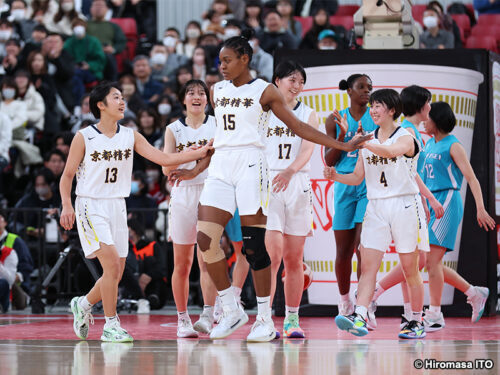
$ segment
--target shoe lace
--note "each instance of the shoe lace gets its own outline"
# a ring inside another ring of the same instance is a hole
[[[409,322],[405,328],[409,330],[411,330],[413,331],[420,328],[418,322],[414,320],[413,320]]]
[[[184,318],[180,319],[179,320],[178,325],[183,328],[191,328],[191,322],[187,319],[182,319]]]
[[[297,315],[293,314],[289,316],[287,320],[291,327],[296,328],[300,327],[299,326],[299,320]]]
[[[94,325],[94,319],[92,313],[89,311],[83,311],[82,313],[82,317],[83,321],[91,324]]]

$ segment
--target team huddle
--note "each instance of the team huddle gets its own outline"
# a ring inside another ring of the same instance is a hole
[[[336,271],[341,301],[335,322],[339,328],[361,337],[376,328],[375,311],[377,297],[395,284],[402,283],[405,309],[399,338],[424,338],[427,332],[445,327],[440,305],[444,280],[466,293],[473,308],[473,322],[481,317],[489,289],[471,286],[453,270],[443,266],[442,257],[446,251],[452,250],[463,211],[459,190],[464,176],[470,185],[476,203],[478,224],[487,230],[494,228],[494,221],[485,210],[480,187],[463,148],[451,133],[456,121],[450,107],[444,102],[430,104],[431,95],[426,89],[416,86],[406,87],[401,94],[387,88],[372,92],[372,82],[366,74],[353,75],[340,83],[340,89],[347,90],[352,106],[330,116],[326,122],[327,135],[318,131],[318,117],[313,110],[297,100],[306,82],[306,73],[299,64],[287,60],[276,67],[271,84],[251,76],[248,65],[253,57],[247,34],[224,41],[219,57],[224,80],[215,84],[210,92],[203,81],[191,80],[181,89],[180,98],[187,115],[166,127],[164,152],[155,149],[138,133],[119,125],[125,106],[119,87],[109,83],[100,84],[90,94],[90,107],[99,123],[78,132],[72,144],[60,186],[63,205],[60,224],[69,231],[75,220],[85,256],[97,257],[103,268],[103,275],[88,294],[71,300],[75,333],[81,340],[88,337],[92,306],[102,299],[106,323],[101,337],[102,341],[125,342],[134,340],[122,326],[116,313],[117,293],[128,249],[125,197],[129,196],[133,158],[116,153],[104,158],[108,150],[130,150],[164,167],[163,171],[174,184],[169,208],[169,232],[174,245],[173,293],[178,313],[177,337],[196,337],[201,333],[209,334],[211,339],[224,339],[249,321],[238,298],[249,267],[252,273],[257,302],[258,314],[247,337],[250,342],[268,342],[280,336],[273,323],[271,306],[276,286],[277,273],[282,260],[286,271],[284,285],[286,312],[282,333],[287,338],[305,338],[298,315],[303,288],[303,247],[312,227],[312,196],[308,172],[315,143],[327,146],[325,177],[335,181],[335,214],[333,225],[337,247]],[[204,307],[199,319],[193,326],[187,311],[190,271],[196,243]],[[225,228],[234,244],[240,243],[237,263],[231,284],[225,254],[219,243]],[[384,254],[393,240],[400,257],[400,265],[377,283],[376,276]],[[361,265],[356,301],[351,301],[349,292],[352,255],[355,250]],[[431,304],[422,319],[424,289],[419,270],[425,265],[428,269]],[[433,138],[424,146],[416,126],[422,121]],[[77,198],[74,211],[70,198],[71,182],[77,175]],[[205,109],[210,99],[215,116],[205,115]],[[406,118],[400,126],[396,122],[402,112]]]

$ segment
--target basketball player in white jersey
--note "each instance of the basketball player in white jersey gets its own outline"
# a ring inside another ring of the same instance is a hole
[[[204,301],[204,308],[199,320],[193,326],[187,310],[187,304],[189,293],[189,277],[194,257],[194,245],[196,241],[196,226],[198,217],[197,212],[200,195],[207,175],[206,170],[192,179],[188,179],[175,183],[171,192],[169,215],[169,233],[173,242],[174,256],[174,269],[172,277],[172,289],[178,315],[177,337],[198,337],[198,332],[205,333],[210,333],[214,319],[214,304],[217,292],[199,255],[200,280]],[[209,91],[205,83],[200,80],[190,80],[180,89],[179,98],[186,110],[187,116],[168,125],[165,132],[165,146],[164,151],[168,153],[183,152],[193,145],[198,146],[207,144],[209,140],[214,138],[216,127],[214,116],[205,115],[205,108],[208,102]],[[167,175],[176,168],[193,169],[196,165],[195,161],[178,166],[163,167],[163,173]]]
[[[134,151],[153,162],[165,166],[187,162],[203,158],[210,149],[209,145],[192,152],[179,154],[166,154],[154,148],[137,132],[117,124],[124,114],[125,102],[117,84],[104,82],[95,87],[90,95],[90,107],[95,118],[100,119],[99,123],[79,131],[73,138],[64,172],[61,178],[60,187],[62,201],[61,226],[66,230],[70,230],[76,218],[81,245],[86,257],[91,258],[97,257],[103,269],[103,275],[85,297],[75,297],[71,302],[71,308],[74,315],[74,330],[79,339],[87,339],[90,321],[94,322],[90,311],[94,304],[102,300],[106,321],[101,340],[111,342],[125,342],[133,340],[129,333],[121,327],[116,311],[118,284],[122,275],[128,250],[128,233],[126,208],[124,198],[129,196],[131,188],[131,177]],[[70,193],[73,178],[76,173],[77,179],[75,210],[73,210]]]
[[[334,319],[338,327],[357,336],[365,336],[368,332],[366,324],[367,310],[373,296],[376,280],[376,276],[385,252],[393,239],[405,275],[412,307],[411,321],[400,331],[399,338],[416,339],[426,337],[422,321],[422,313],[424,292],[422,280],[418,268],[419,256],[418,251],[420,238],[419,233],[421,225],[418,208],[419,200],[419,189],[415,180],[416,166],[418,160],[419,146],[415,138],[406,130],[397,125],[394,121],[401,115],[402,105],[398,92],[391,89],[383,89],[373,92],[370,98],[370,113],[375,123],[379,128],[374,131],[374,139],[366,143],[357,162],[354,172],[350,174],[337,174],[333,167],[325,168],[325,177],[349,185],[356,185],[366,180],[368,204],[362,228],[360,252],[363,260],[361,274],[359,282],[355,312],[348,316],[339,315]]]
[[[298,312],[304,286],[303,267],[303,252],[306,236],[312,235],[312,195],[309,176],[310,160],[314,147],[313,143],[304,141],[285,126],[286,125],[272,113],[269,124],[266,153],[270,171],[269,179],[273,187],[270,197],[265,242],[271,261],[271,301],[276,289],[276,279],[279,268],[283,259],[286,276],[284,284],[285,304],[286,315],[283,325],[283,336],[289,338],[304,338],[305,335],[299,324]],[[302,66],[292,61],[283,61],[276,67],[273,78],[273,82],[285,98],[287,105],[300,120],[317,129],[319,125],[316,111],[296,99],[302,91],[306,80],[306,74]]]
[[[225,41],[219,55],[222,73],[225,80],[212,86],[211,98],[215,113],[217,127],[214,144],[216,151],[211,159],[207,177],[200,199],[197,242],[210,275],[218,291],[223,307],[223,317],[210,334],[211,339],[225,338],[248,321],[248,317],[236,302],[228,274],[226,258],[220,247],[220,239],[224,228],[238,207],[240,215],[245,253],[252,272],[258,305],[258,316],[246,340],[251,341],[269,341],[275,338],[276,333],[271,316],[270,297],[271,262],[264,243],[268,199],[268,170],[264,151],[266,140],[270,110],[300,137],[330,147],[353,150],[371,137],[366,136],[347,144],[334,140],[298,119],[287,106],[283,97],[275,86],[260,79],[253,79],[248,66],[254,53],[248,42],[252,30],[244,30],[241,36],[231,38]]]

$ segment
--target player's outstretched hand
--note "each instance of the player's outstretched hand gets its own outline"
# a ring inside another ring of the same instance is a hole
[[[292,177],[294,173],[291,171],[287,169],[286,169],[281,172],[275,176],[272,182],[273,188],[273,192],[276,193],[286,190]]]
[[[71,230],[73,226],[73,224],[75,220],[75,214],[74,210],[72,206],[69,207],[65,206],[67,207],[63,207],[62,212],[60,218],[60,225],[66,230]]]
[[[332,114],[333,118],[335,122],[341,129],[341,133],[346,134],[348,130],[347,113],[344,114],[344,117],[342,117],[337,109],[335,109]]]
[[[172,170],[168,175],[168,179],[172,186],[178,185],[181,181],[194,179],[192,178],[196,177],[196,176],[192,169],[175,169],[177,170]]]
[[[477,212],[477,218],[478,224],[479,226],[487,231],[496,229],[495,228],[495,222],[484,208],[480,208]]]
[[[324,170],[323,174],[326,179],[335,180],[336,175],[336,171],[334,167],[325,167]]]
[[[438,200],[434,198],[434,199],[429,200],[429,202],[435,214],[436,219],[437,219],[441,218],[444,214],[444,208]]]
[[[364,147],[364,143],[370,140],[373,136],[372,133],[364,135],[360,134],[356,134],[350,141],[346,143],[346,150],[344,151],[353,151]]]

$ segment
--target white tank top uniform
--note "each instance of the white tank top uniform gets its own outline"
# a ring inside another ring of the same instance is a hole
[[[205,170],[192,180],[181,181],[178,186],[173,187],[171,193],[171,199],[169,205],[169,223],[168,227],[169,235],[173,242],[177,244],[196,244],[196,227],[198,216],[198,206],[201,193],[208,172]],[[183,151],[184,149],[193,145],[204,145],[214,138],[216,127],[215,118],[212,116],[206,116],[205,121],[199,128],[195,129],[187,125],[184,119],[180,119],[168,125],[174,136],[177,152]],[[193,169],[196,165],[196,161],[179,165],[178,169]]]
[[[279,231],[285,234],[300,236],[306,236],[312,234],[312,224],[313,218],[311,185],[309,176],[310,162],[307,162],[298,172],[293,175],[286,190],[276,193],[271,191],[267,224],[266,229]],[[292,162],[297,158],[303,139],[296,135],[280,120],[273,114],[271,114],[267,136],[266,155],[270,170],[269,180],[271,184],[275,176],[289,167]],[[299,101],[293,112],[298,119],[307,123],[313,110]]]
[[[124,198],[130,196],[134,147],[135,142],[134,131],[128,128],[118,125],[115,135],[110,138],[100,132],[95,125],[93,125],[79,131],[83,136],[85,144],[85,152],[84,157],[78,168],[76,175],[77,180],[75,210],[78,231],[82,247],[87,258],[95,257],[94,252],[100,248],[100,242],[110,245],[115,245],[120,257],[126,257],[128,252],[128,231],[126,206]]]
[[[404,155],[392,158],[381,157],[364,148],[361,152],[362,161],[364,166],[367,191],[368,204],[362,228],[361,243],[365,248],[371,248],[385,252],[393,239],[397,253],[409,253],[415,251],[422,241],[421,235],[421,224],[418,207],[420,199],[418,186],[415,180],[416,166],[420,150],[418,145],[415,141],[415,154],[412,158]],[[412,136],[409,132],[399,126],[388,139],[382,143],[378,139],[379,129],[375,130],[373,139],[369,143],[388,145],[394,144],[402,136]]]
[[[240,215],[254,215],[260,208],[266,215],[269,201],[268,184],[268,169],[264,152],[267,137],[268,121],[270,113],[263,110],[260,101],[262,94],[269,84],[261,79],[255,79],[239,87],[235,87],[231,81],[222,81],[214,84],[213,95],[215,117],[217,125],[214,142],[215,151],[208,169],[208,175],[200,199],[200,204],[218,208],[233,214],[238,206]]]

